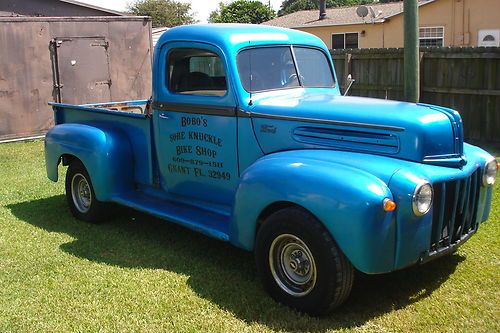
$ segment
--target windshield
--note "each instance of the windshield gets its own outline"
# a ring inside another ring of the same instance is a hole
[[[334,78],[327,58],[323,52],[317,49],[302,47],[276,46],[278,47],[268,47],[252,48],[241,51],[237,57],[238,70],[243,87],[249,92],[299,87],[334,87]]]

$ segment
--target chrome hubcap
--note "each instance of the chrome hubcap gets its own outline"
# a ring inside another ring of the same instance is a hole
[[[277,284],[287,293],[294,296],[302,296],[306,295],[314,288],[316,281],[316,266],[311,252],[305,243],[299,238],[290,234],[284,234],[279,236],[272,242],[269,253],[269,262],[272,274]]]
[[[83,175],[78,173],[73,176],[71,184],[71,190],[72,198],[76,208],[82,213],[86,213],[90,208],[92,201],[92,195],[89,184],[87,180]]]

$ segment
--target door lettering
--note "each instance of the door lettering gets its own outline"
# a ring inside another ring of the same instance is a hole
[[[231,173],[225,170],[224,162],[218,160],[219,151],[224,147],[222,138],[210,133],[207,133],[202,131],[190,130],[186,128],[186,130],[174,132],[168,135],[168,138],[171,143],[178,143],[175,147],[175,154],[168,165],[168,173],[175,174],[193,175],[196,177],[207,177],[219,181],[229,181],[231,178]],[[181,117],[180,122],[181,128],[192,127],[208,127],[208,121],[204,116],[198,117]],[[201,143],[197,145],[191,144],[193,141]]]

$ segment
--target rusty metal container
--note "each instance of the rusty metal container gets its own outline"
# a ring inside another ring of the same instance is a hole
[[[108,17],[0,17],[0,141],[4,140],[41,135],[53,124],[52,110],[46,103],[53,101],[78,104],[149,98],[151,94],[152,43],[151,38],[151,21],[148,17],[126,16]]]

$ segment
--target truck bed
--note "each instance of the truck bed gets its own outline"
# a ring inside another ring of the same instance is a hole
[[[55,117],[56,125],[59,124],[57,116],[58,116],[57,110],[66,110],[71,109],[76,110],[89,111],[126,116],[130,115],[134,117],[133,115],[137,115],[148,116],[149,114],[147,107],[148,100],[135,100],[131,101],[122,101],[114,102],[98,103],[75,105],[76,104],[57,103],[53,102],[49,103],[53,108],[55,112]]]
[[[128,101],[114,102],[104,103],[84,104],[80,106],[83,106],[98,109],[103,109],[107,110],[124,112],[131,113],[143,114],[147,114],[148,110],[147,109],[147,100],[135,100],[133,101]]]
[[[141,161],[141,163],[135,163],[134,168],[134,179],[135,183],[145,185],[153,185],[153,164],[152,149],[153,145],[152,130],[152,121],[147,109],[147,100],[135,100],[116,102],[76,105],[60,103],[50,103],[54,110],[55,125],[68,124],[81,124],[120,132],[128,139],[132,152],[134,161]]]

